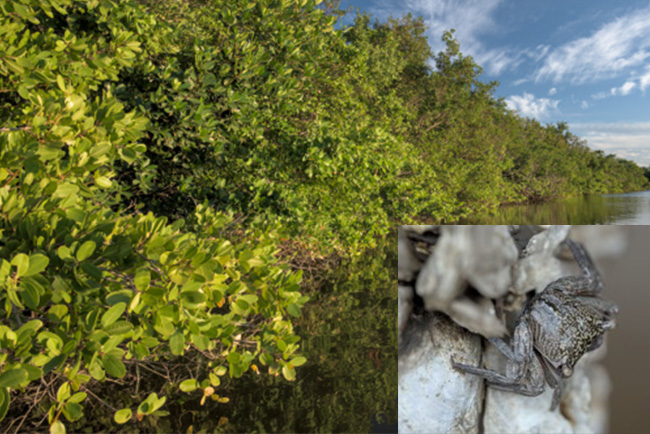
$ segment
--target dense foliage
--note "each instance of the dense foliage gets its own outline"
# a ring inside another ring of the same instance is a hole
[[[227,372],[234,379],[250,370],[295,379],[295,367],[304,363],[291,319],[299,317],[307,298],[299,293],[301,275],[276,262],[280,247],[314,259],[330,254],[357,256],[397,221],[412,222],[425,215],[444,222],[497,207],[500,203],[590,193],[627,191],[649,186],[636,164],[591,150],[562,124],[546,125],[514,115],[493,93],[497,83],[480,82],[481,68],[461,53],[452,33],[443,34],[448,49],[434,55],[426,42],[422,20],[409,16],[371,25],[369,17],[361,14],[350,28],[337,28],[339,11],[316,0],[7,0],[0,3],[0,420],[10,411],[24,416],[3,422],[2,431],[36,426],[45,419],[55,433],[79,421],[90,398],[113,411],[115,423],[138,423],[146,415],[164,415],[165,394],[173,389],[224,402],[216,390]],[[166,386],[155,390],[140,386],[141,368],[159,373]],[[106,392],[101,399],[90,390],[105,390],[107,382],[133,386],[129,396]],[[172,360],[190,366],[197,370],[168,369]]]
[[[2,2],[0,79],[3,131],[0,137],[0,309],[2,313],[0,328],[0,420],[12,405],[21,406],[25,415],[35,408],[47,417],[53,433],[65,431],[62,420],[73,422],[81,418],[86,401],[98,382],[122,382],[137,376],[136,397],[139,389],[139,369],[185,355],[199,371],[185,371],[175,388],[224,401],[215,391],[225,373],[237,378],[250,368],[294,380],[295,368],[306,361],[296,354],[299,339],[289,318],[298,316],[306,298],[299,293],[300,275],[275,264],[280,234],[278,227],[253,228],[226,241],[222,233],[231,219],[202,204],[194,208],[188,218],[169,224],[165,216],[125,213],[120,204],[123,189],[115,172],[125,167],[146,167],[145,145],[137,141],[150,128],[148,118],[136,109],[125,107],[118,97],[120,76],[134,67],[144,39],[154,44],[155,19],[129,2],[50,1]],[[144,387],[142,400],[124,408],[112,402],[118,424],[161,413],[165,398]],[[14,429],[19,430],[25,419],[13,417]]]
[[[121,74],[119,100],[147,115],[153,125],[141,140],[151,163],[144,171],[128,166],[119,171],[119,180],[129,188],[129,203],[171,218],[183,217],[206,199],[214,208],[249,215],[262,215],[279,222],[326,251],[358,249],[369,244],[393,222],[432,216],[434,220],[446,221],[496,208],[499,204],[591,193],[609,193],[642,189],[649,186],[636,164],[588,148],[584,142],[570,133],[565,124],[547,125],[519,117],[492,95],[498,83],[480,82],[481,68],[462,53],[451,32],[443,34],[447,50],[432,54],[425,38],[422,20],[409,16],[371,25],[368,15],[358,16],[353,26],[336,31],[337,10],[331,7],[319,8],[314,0],[268,0],[252,2],[206,1],[163,2],[139,0],[172,30],[156,32],[158,40],[144,41],[143,60]]]

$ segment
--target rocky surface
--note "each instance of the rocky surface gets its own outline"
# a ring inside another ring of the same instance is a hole
[[[413,322],[403,337],[402,354],[399,359],[399,432],[428,433],[457,432],[477,433],[484,389],[481,380],[476,377],[457,375],[450,364],[451,357],[458,354],[464,354],[465,360],[478,364],[481,357],[481,344],[479,335],[471,333],[452,322],[449,318],[441,314],[433,313]]]

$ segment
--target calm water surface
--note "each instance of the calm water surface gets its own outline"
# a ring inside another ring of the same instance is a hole
[[[632,193],[605,195],[595,195],[572,198],[537,204],[511,205],[502,207],[498,210],[496,215],[470,218],[459,222],[465,224],[586,224],[650,225],[650,190]]]

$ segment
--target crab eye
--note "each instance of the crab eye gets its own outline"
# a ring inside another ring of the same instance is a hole
[[[572,375],[573,371],[573,370],[570,366],[566,365],[564,365],[562,369],[562,370],[564,377],[568,377]]]

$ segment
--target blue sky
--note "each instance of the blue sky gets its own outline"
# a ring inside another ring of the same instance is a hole
[[[506,98],[509,107],[524,116],[536,118],[543,123],[566,121],[573,133],[587,140],[590,147],[635,161],[642,166],[650,166],[650,1],[564,0],[341,0],[341,8],[353,7],[369,13],[381,21],[390,16],[398,17],[410,12],[414,15],[423,17],[428,26],[428,41],[436,53],[444,48],[441,38],[443,31],[454,28],[463,54],[472,56],[484,68],[483,81],[500,81],[496,96]],[[345,23],[352,22],[353,12],[344,18]]]

